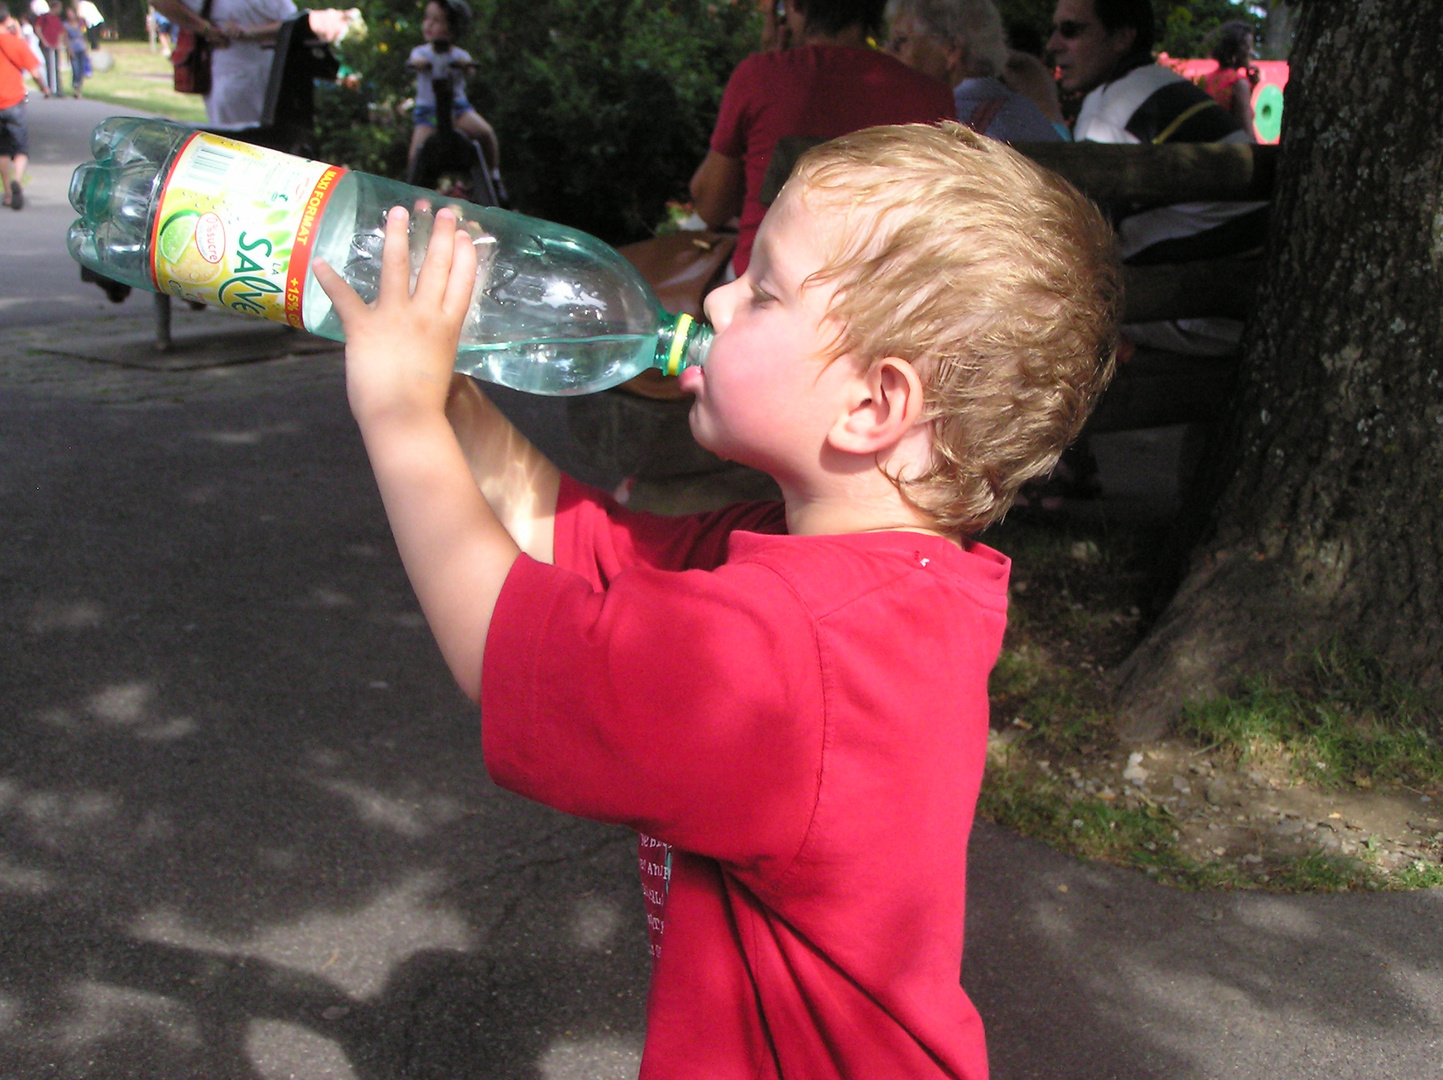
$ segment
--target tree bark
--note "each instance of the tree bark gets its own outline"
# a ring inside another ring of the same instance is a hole
[[[1257,309],[1245,335],[1240,387],[1219,430],[1186,514],[1200,524],[1184,581],[1155,627],[1120,673],[1119,714],[1123,737],[1155,737],[1176,717],[1180,704],[1233,690],[1245,676],[1278,671],[1326,641],[1338,638],[1383,660],[1395,673],[1436,689],[1443,681],[1443,256],[1443,0],[1324,2],[1299,6],[1274,217]]]

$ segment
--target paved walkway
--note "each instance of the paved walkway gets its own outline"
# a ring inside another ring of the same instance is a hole
[[[280,358],[241,363],[222,349],[200,358],[146,354],[147,298],[112,307],[67,284],[60,186],[84,148],[85,102],[40,103],[31,119],[56,168],[31,184],[32,208],[0,219],[0,574],[0,1043],[0,1080],[83,1077],[407,1080],[472,1077],[604,1079],[634,1075],[642,1038],[647,953],[628,836],[565,818],[494,789],[479,766],[475,713],[452,687],[403,578],[345,401],[336,353],[296,356],[258,323],[248,350]],[[1302,897],[1179,893],[1137,874],[1081,864],[995,828],[978,827],[971,856],[966,982],[987,1022],[997,1079],[1417,1078],[1443,1075],[1443,892]],[[1155,490],[1140,470],[1165,467],[1167,443],[1114,445],[1138,499]],[[215,313],[179,314],[178,331],[221,336],[252,333]],[[38,283],[67,288],[48,318],[33,318]]]

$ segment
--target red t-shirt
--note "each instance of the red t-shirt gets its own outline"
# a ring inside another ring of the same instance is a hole
[[[33,24],[38,38],[45,47],[54,49],[60,47],[66,39],[66,34],[64,20],[49,11],[36,17]]]
[[[1231,114],[1236,83],[1247,78],[1246,69],[1232,69],[1220,68],[1205,75],[1206,90],[1219,104]]]
[[[24,100],[25,94],[23,74],[29,72],[38,74],[41,70],[41,62],[23,38],[11,32],[0,30],[0,109],[10,108]]]
[[[900,532],[788,537],[779,506],[758,503],[680,520],[633,514],[568,480],[562,487],[555,530],[556,566],[518,559],[500,595],[486,644],[482,686],[485,766],[498,784],[561,810],[640,831],[655,954],[641,1077],[645,1080],[798,1078],[987,1077],[982,1023],[961,985],[966,847],[986,753],[988,674],[998,653],[1005,621],[1007,559],[978,544],[963,550],[936,537]]]
[[[874,125],[956,120],[956,106],[950,87],[910,69],[891,56],[874,50],[816,45],[755,54],[740,62],[727,83],[709,148],[717,153],[744,162],[745,196],[734,263],[739,274],[747,267],[754,237],[766,210],[757,199],[774,147],[784,135],[829,139]]]

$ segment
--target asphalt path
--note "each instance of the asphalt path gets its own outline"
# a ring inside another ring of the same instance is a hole
[[[479,765],[477,714],[452,686],[403,577],[345,400],[336,353],[241,362],[146,357],[147,298],[114,307],[78,280],[64,250],[64,183],[103,107],[63,100],[31,107],[37,161],[25,211],[0,215],[0,939],[0,1078],[399,1080],[475,1077],[603,1080],[634,1076],[642,1043],[648,957],[630,836],[565,817],[496,790]],[[1296,897],[1176,892],[1134,873],[1080,863],[998,829],[979,825],[971,850],[965,981],[987,1023],[995,1078],[1413,1078],[1443,1074],[1443,892]],[[86,359],[98,339],[136,344],[121,362]],[[575,465],[603,483],[617,470],[582,453]],[[212,328],[219,316],[178,314],[179,329]],[[596,433],[572,425],[560,457]],[[1153,460],[1144,441],[1114,452]],[[511,402],[539,428],[556,421]]]

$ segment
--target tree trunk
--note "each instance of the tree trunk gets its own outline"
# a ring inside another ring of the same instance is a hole
[[[1216,438],[1188,512],[1200,523],[1183,583],[1161,618],[1120,674],[1119,714],[1124,737],[1154,737],[1176,716],[1180,704],[1231,690],[1247,675],[1280,671],[1287,662],[1336,637],[1383,660],[1395,673],[1436,689],[1443,681],[1443,219],[1443,0],[1312,2],[1300,5],[1272,230],[1258,305],[1245,336],[1241,386]]]
[[[1270,0],[1267,9],[1261,52],[1264,59],[1273,60],[1287,60],[1291,52],[1294,34],[1294,17],[1292,7],[1286,0]]]

